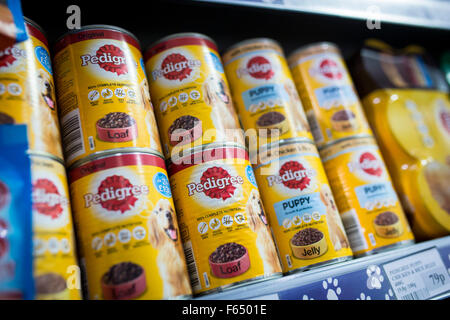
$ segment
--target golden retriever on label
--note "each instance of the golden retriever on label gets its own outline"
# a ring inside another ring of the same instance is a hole
[[[258,191],[253,188],[246,206],[246,212],[249,225],[252,231],[257,234],[256,244],[264,265],[264,273],[267,274],[281,272],[281,268],[277,252],[270,232],[268,227],[268,223]]]
[[[242,133],[238,117],[234,108],[230,92],[224,80],[209,75],[203,84],[203,96],[206,104],[212,107],[211,117],[215,128],[220,132],[216,132],[217,140],[226,138],[226,141],[233,141],[240,144],[244,144],[244,139]],[[221,132],[227,135],[223,138]]]
[[[349,243],[343,227],[342,222],[333,197],[329,185],[323,184],[320,193],[320,198],[326,207],[327,216],[327,220],[330,236],[335,250],[338,251],[344,248],[349,248]]]
[[[145,121],[149,135],[150,135],[149,148],[156,150],[161,151],[160,139],[157,125],[152,105],[150,96],[148,83],[145,77],[140,84],[140,92],[142,99],[142,103],[144,108],[147,112],[145,117]]]
[[[158,251],[157,260],[158,269],[163,282],[163,298],[171,298],[182,295],[187,295],[191,293],[191,288],[187,274],[187,270],[183,253],[180,245],[177,245],[179,238],[179,233],[175,226],[175,212],[169,200],[165,199],[160,199],[155,206],[149,219],[149,240],[152,246]]]
[[[34,139],[32,148],[62,157],[61,139],[57,114],[56,104],[55,89],[52,77],[45,71],[40,69],[39,69],[37,73],[37,78],[35,83],[38,95],[38,105],[34,106],[33,99],[30,99],[32,108],[31,128],[32,128]]]

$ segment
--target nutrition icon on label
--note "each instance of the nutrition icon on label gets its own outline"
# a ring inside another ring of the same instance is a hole
[[[104,99],[108,99],[112,97],[113,95],[113,91],[111,89],[107,88],[106,88],[101,91],[101,94]]]
[[[130,242],[131,238],[131,232],[127,229],[123,229],[119,231],[118,236],[118,240],[122,243],[126,243]]]
[[[192,90],[190,93],[190,95],[191,99],[196,100],[200,98],[200,94],[199,91],[195,90]]]
[[[200,234],[203,234],[207,232],[208,228],[208,224],[205,222],[200,222],[198,225],[198,230]]]
[[[133,229],[133,237],[137,240],[143,240],[146,236],[146,231],[144,227],[140,226],[139,226]]]
[[[96,251],[100,250],[101,249],[103,245],[103,241],[102,238],[98,237],[94,237],[91,244],[93,249]]]
[[[10,83],[12,84],[9,84],[7,89],[10,94],[16,96],[21,94],[22,92],[22,88],[19,84],[15,83]]]
[[[230,227],[233,223],[234,222],[232,217],[229,215],[225,215],[222,219],[222,225],[224,225],[226,227]]]
[[[36,255],[40,255],[44,253],[46,249],[46,246],[44,241],[40,239],[35,239],[34,242],[34,254]]]
[[[110,232],[111,233],[107,233],[104,238],[104,242],[107,247],[111,247],[115,245],[116,243],[116,236],[115,234]]]
[[[182,93],[178,96],[178,100],[182,103],[184,103],[188,101],[189,97],[190,96],[186,93]]]
[[[239,224],[242,224],[246,222],[245,216],[241,213],[237,213],[234,217],[235,222]]]
[[[48,241],[48,251],[53,254],[57,254],[59,251],[60,246],[59,243],[58,239],[54,238],[50,238]]]
[[[70,243],[68,239],[64,238],[62,239],[61,240],[61,249],[62,253],[66,254],[70,253],[71,249]]]
[[[118,98],[122,99],[126,97],[126,91],[122,88],[116,88],[114,91],[115,96]]]
[[[165,112],[167,109],[168,104],[166,103],[168,102],[165,101],[161,102],[160,106],[160,110],[161,112]]]
[[[129,89],[127,92],[128,97],[132,99],[135,99],[136,98],[136,94],[134,90],[133,89]]]
[[[0,95],[2,95],[6,92],[6,88],[5,85],[0,83]]]
[[[169,99],[168,103],[170,107],[174,107],[177,103],[177,98],[174,96],[173,96]]]
[[[93,90],[88,93],[88,99],[91,101],[97,101],[99,99],[100,95],[98,91],[97,90]]]

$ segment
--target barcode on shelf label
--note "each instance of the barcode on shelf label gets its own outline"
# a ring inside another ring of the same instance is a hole
[[[201,285],[198,271],[195,259],[193,252],[191,241],[189,241],[185,243],[184,242],[183,247],[188,271],[192,288],[195,290],[193,291],[201,290]],[[208,284],[209,286],[209,282],[208,280]]]
[[[310,110],[309,110],[306,115],[309,123],[310,129],[316,143],[321,143],[324,139],[323,135],[322,134],[320,126],[314,113],[314,111]]]
[[[85,148],[83,138],[83,134],[80,121],[80,116],[79,109],[75,109],[63,116],[61,122],[62,140],[64,147],[65,155],[68,161],[76,157],[85,153]]]
[[[436,248],[434,248],[382,265],[388,277],[390,283],[398,299],[405,300],[424,300],[450,291],[450,276]]]
[[[357,215],[354,209],[344,212],[341,216],[344,227],[352,250],[355,252],[368,249],[368,245],[363,232]]]

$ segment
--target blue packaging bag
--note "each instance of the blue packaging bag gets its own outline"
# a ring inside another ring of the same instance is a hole
[[[32,256],[32,226],[31,179],[31,173],[30,160],[27,154],[28,144],[26,125],[0,125],[0,299],[33,299],[34,291]]]

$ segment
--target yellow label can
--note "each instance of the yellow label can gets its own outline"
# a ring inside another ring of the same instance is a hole
[[[242,124],[245,130],[255,129],[257,135],[265,135],[268,143],[280,140],[301,137],[313,140],[304,111],[282,49],[274,40],[263,38],[258,38],[240,42],[234,45],[224,53],[223,57],[226,74],[230,85],[235,104]]]
[[[251,165],[246,150],[241,147],[214,144],[204,147],[194,149],[187,155],[169,163],[168,170],[180,225],[182,238],[193,290],[195,294],[203,294],[222,290],[253,281],[259,281],[281,275],[281,267]]]
[[[324,146],[337,140],[361,134],[371,135],[372,134],[362,109],[361,104],[344,61],[335,45],[328,43],[318,43],[297,50],[289,56],[288,61],[296,85],[305,108],[306,113],[314,138],[319,149]]]
[[[160,141],[149,93],[140,46],[135,37],[125,30],[113,26],[91,25],[68,33],[58,40],[55,46],[54,64],[60,110],[60,119],[64,151],[67,166],[71,166],[74,162],[91,155],[97,155],[109,150],[116,149],[133,148],[138,151],[154,150],[161,153]]]
[[[75,166],[69,173],[71,195],[81,254],[81,264],[84,269],[87,280],[88,299],[126,300],[133,299],[171,299],[189,297],[191,291],[171,191],[163,159],[159,155],[147,153],[121,153],[107,155]]]
[[[53,300],[81,300],[81,289],[80,270],[77,263],[74,230],[66,172],[61,160],[31,154],[32,196],[33,232],[34,252],[34,272],[36,295],[36,299]]]
[[[350,139],[342,140],[325,148],[320,151],[321,157],[352,249],[356,256],[365,255],[396,246],[413,242],[414,238],[396,193],[394,189],[388,172],[378,147],[373,137],[357,137]]]
[[[33,22],[26,19],[26,30],[30,39],[0,51],[0,124],[26,124],[28,128],[29,149],[34,153],[52,156],[63,160],[59,127],[52,67],[47,41],[41,28]]]
[[[308,269],[316,266],[348,260],[352,258],[352,251],[348,240],[318,152],[313,142],[297,140],[293,139],[259,150],[259,160],[254,166],[255,174],[261,194],[263,203],[267,212],[281,260],[284,273]]]
[[[235,111],[222,64],[216,45],[211,39],[203,35],[194,33],[183,33],[169,36],[160,40],[149,48],[145,54],[145,64],[148,76],[151,95],[154,104],[164,152],[167,157],[189,148],[215,142],[234,142],[244,145],[243,137],[238,118]]]

